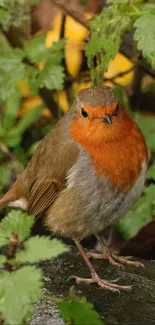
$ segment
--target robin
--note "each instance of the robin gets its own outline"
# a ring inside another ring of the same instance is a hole
[[[101,86],[81,90],[77,96],[71,108],[60,120],[57,124],[45,137],[40,143],[29,164],[10,189],[0,201],[0,209],[6,205],[23,208],[30,214],[35,215],[45,214],[45,224],[53,233],[73,239],[86,263],[91,273],[90,279],[75,277],[77,283],[96,283],[101,287],[112,291],[125,290],[130,290],[131,286],[122,286],[115,282],[102,279],[97,273],[90,259],[91,257],[98,258],[106,258],[114,265],[127,264],[139,267],[141,263],[130,260],[124,257],[114,255],[109,251],[100,235],[103,230],[115,222],[121,216],[131,209],[143,191],[148,161],[148,152],[144,138],[138,126],[125,110],[121,108],[111,87]],[[85,252],[80,242],[84,238],[93,234],[101,242],[103,249],[103,254]]]

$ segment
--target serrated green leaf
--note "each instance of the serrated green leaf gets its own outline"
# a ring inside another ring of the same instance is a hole
[[[26,72],[25,79],[27,82],[30,88],[31,92],[33,96],[38,96],[39,92],[39,84],[37,84],[37,81],[36,83],[39,73],[40,75],[40,71],[34,66],[27,66],[26,68]]]
[[[155,191],[155,187],[154,185],[150,185],[149,187],[145,189],[145,191],[143,195],[139,200],[133,209],[128,212],[124,217],[120,218],[116,225],[116,226],[120,232],[121,232],[125,239],[129,239],[133,237],[139,232],[141,228],[151,221],[153,216],[155,212],[155,197],[154,195]]]
[[[4,50],[0,52],[0,97],[2,101],[4,101],[8,98],[15,92],[16,86],[16,82],[21,79],[24,79],[25,73],[25,66],[22,62],[22,61],[24,54],[22,50],[18,49],[12,49],[10,50]]]
[[[95,311],[93,309],[93,305],[84,298],[75,297],[71,298],[73,299],[63,300],[57,303],[61,315],[64,320],[65,320],[67,324],[80,325],[103,325],[103,323],[101,322],[99,314]]]
[[[53,65],[57,65],[60,64],[63,57],[63,53],[65,42],[65,40],[63,39],[53,44],[52,47],[48,48],[46,46],[45,41],[47,34],[46,32],[38,36],[37,36],[31,40],[28,44],[25,49],[25,53],[28,59],[32,62],[38,64],[42,61],[46,62],[47,60],[53,61]]]
[[[48,61],[46,64],[44,70],[42,70],[38,79],[38,81],[37,81],[40,86],[40,88],[42,88],[44,87],[48,89],[53,89],[60,90],[63,88],[64,76],[64,68],[61,66],[54,66],[53,64],[53,60],[49,63]]]
[[[100,15],[96,16],[93,20],[91,26],[91,36],[86,51],[86,55],[88,58],[88,63],[91,67],[92,58],[100,53],[102,57],[100,64],[101,64],[104,71],[106,71],[108,67],[110,60],[114,58],[119,49],[121,42],[121,38],[125,31],[129,30],[130,25],[131,21],[130,17],[127,11],[126,2],[122,6],[114,5],[108,7],[103,10]]]
[[[0,255],[0,266],[2,266],[6,261],[6,257],[4,255]]]
[[[147,178],[154,179],[155,181],[155,163],[151,165],[148,169],[147,174]]]
[[[60,240],[55,239],[51,239],[48,237],[40,236],[42,237],[36,236],[27,240],[24,244],[24,249],[18,253],[17,253],[16,257],[17,261],[22,262],[20,263],[31,262],[38,262],[47,260],[58,256],[63,253],[68,251],[69,250],[67,246],[63,244]]]
[[[46,55],[48,54],[48,50],[45,46],[46,32],[45,32],[40,35],[35,37],[31,40],[28,43],[25,48],[25,54],[26,56],[31,62],[36,63],[40,63],[40,61],[45,60],[46,60]]]
[[[36,268],[33,266],[25,266],[16,271],[12,272],[5,272],[0,275],[0,311],[2,314],[2,318],[4,318],[4,324],[11,325],[19,324],[23,324],[30,316],[33,310],[33,305],[39,297],[41,293],[42,281],[43,276],[41,270]]]
[[[134,40],[137,41],[137,46],[138,50],[143,52],[142,53],[143,57],[148,61],[154,70],[155,66],[155,18],[155,8],[151,7],[150,11],[148,10],[143,12],[142,16],[139,17],[134,24],[134,26],[136,29],[134,35]]]
[[[30,216],[23,212],[19,210],[13,210],[1,221],[0,226],[0,246],[3,246],[8,245],[11,234],[14,233],[18,234],[18,237],[19,241],[23,241],[24,240],[29,236],[30,232],[31,229],[34,223],[34,217],[32,216]]]

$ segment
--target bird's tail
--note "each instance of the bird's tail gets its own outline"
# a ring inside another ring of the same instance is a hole
[[[16,200],[17,199],[14,194],[11,188],[0,200],[0,209],[2,209],[11,202]]]

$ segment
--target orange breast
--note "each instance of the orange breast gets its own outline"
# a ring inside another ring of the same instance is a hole
[[[129,191],[133,186],[141,171],[143,162],[146,161],[147,163],[148,155],[147,149],[144,138],[142,134],[136,124],[134,122],[134,126],[131,133],[127,138],[123,139],[123,136],[120,142],[116,142],[104,144],[103,147],[91,148],[91,152],[93,160],[93,165],[96,170],[100,175],[109,177],[111,183],[113,187],[116,187],[124,191]]]
[[[112,186],[124,191],[129,191],[132,187],[137,179],[141,171],[143,162],[148,160],[148,153],[145,140],[139,128],[126,111],[122,110],[119,117],[115,119],[111,127],[102,126],[97,119],[92,122],[83,122],[82,119],[78,118],[71,122],[70,127],[70,132],[71,136],[85,148],[89,152],[92,157],[92,163],[97,173],[101,176],[105,176],[109,177]]]

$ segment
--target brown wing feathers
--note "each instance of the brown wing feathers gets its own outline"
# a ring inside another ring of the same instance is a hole
[[[36,215],[37,215],[44,212],[54,201],[57,197],[59,193],[60,187],[60,185],[54,181],[44,181],[43,183],[39,182],[35,182],[30,192],[29,197],[28,206],[27,210],[29,214]]]

